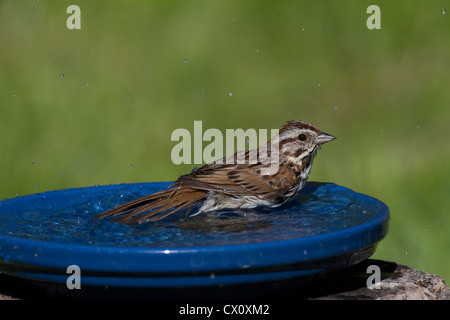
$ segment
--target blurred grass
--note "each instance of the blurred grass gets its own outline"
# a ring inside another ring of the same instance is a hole
[[[310,180],[334,182],[378,198],[388,204],[392,213],[389,235],[380,244],[375,257],[409,265],[450,279],[450,199],[450,145],[449,141],[450,99],[450,13],[442,14],[441,7],[450,7],[449,1],[376,1],[381,9],[381,30],[368,30],[366,8],[373,3],[369,1],[135,1],[76,1],[81,9],[81,30],[68,30],[66,9],[73,1],[0,1],[0,199],[37,192],[98,184],[172,180],[196,165],[175,166],[170,159],[172,131],[177,128],[193,129],[193,120],[203,120],[203,128],[279,128],[286,120],[299,119],[316,124],[324,131],[337,136],[338,140],[324,147],[315,162]]]

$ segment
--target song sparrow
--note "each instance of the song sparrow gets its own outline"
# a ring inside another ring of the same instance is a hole
[[[181,176],[173,183],[172,188],[139,198],[118,206],[96,216],[95,218],[113,217],[114,221],[125,223],[142,223],[159,220],[175,212],[198,204],[199,208],[196,214],[224,209],[241,209],[254,208],[258,206],[278,207],[294,197],[303,187],[308,179],[314,158],[321,145],[337,138],[319,130],[316,126],[302,121],[288,121],[274,138],[258,149],[238,152],[228,157],[217,160],[192,171],[191,173]],[[276,168],[273,161],[274,154],[276,159]]]

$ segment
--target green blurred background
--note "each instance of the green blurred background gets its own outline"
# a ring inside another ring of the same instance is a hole
[[[309,180],[335,182],[384,201],[391,209],[390,233],[380,244],[374,257],[404,264],[450,279],[450,166],[450,1],[111,1],[0,1],[0,199],[64,188],[117,183],[173,180],[197,165],[174,165],[171,161],[171,132],[179,127],[193,131],[193,120],[203,120],[203,130],[210,128],[279,128],[285,121],[295,119],[311,122],[339,138],[320,150]],[[375,3],[381,7],[381,30],[368,30],[366,7]],[[72,4],[81,7],[81,30],[68,30],[66,8]]]

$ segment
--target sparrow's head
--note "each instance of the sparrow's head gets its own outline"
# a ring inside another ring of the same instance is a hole
[[[287,157],[290,162],[301,162],[302,159],[306,157],[308,158],[313,157],[322,144],[337,139],[333,136],[322,132],[314,125],[301,121],[294,120],[292,121],[288,121],[282,128],[279,133],[280,153],[281,157]]]

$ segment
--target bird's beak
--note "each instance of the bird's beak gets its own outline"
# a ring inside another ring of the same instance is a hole
[[[320,132],[316,139],[316,144],[320,145],[325,143],[336,139],[337,138],[333,136],[323,132]]]

